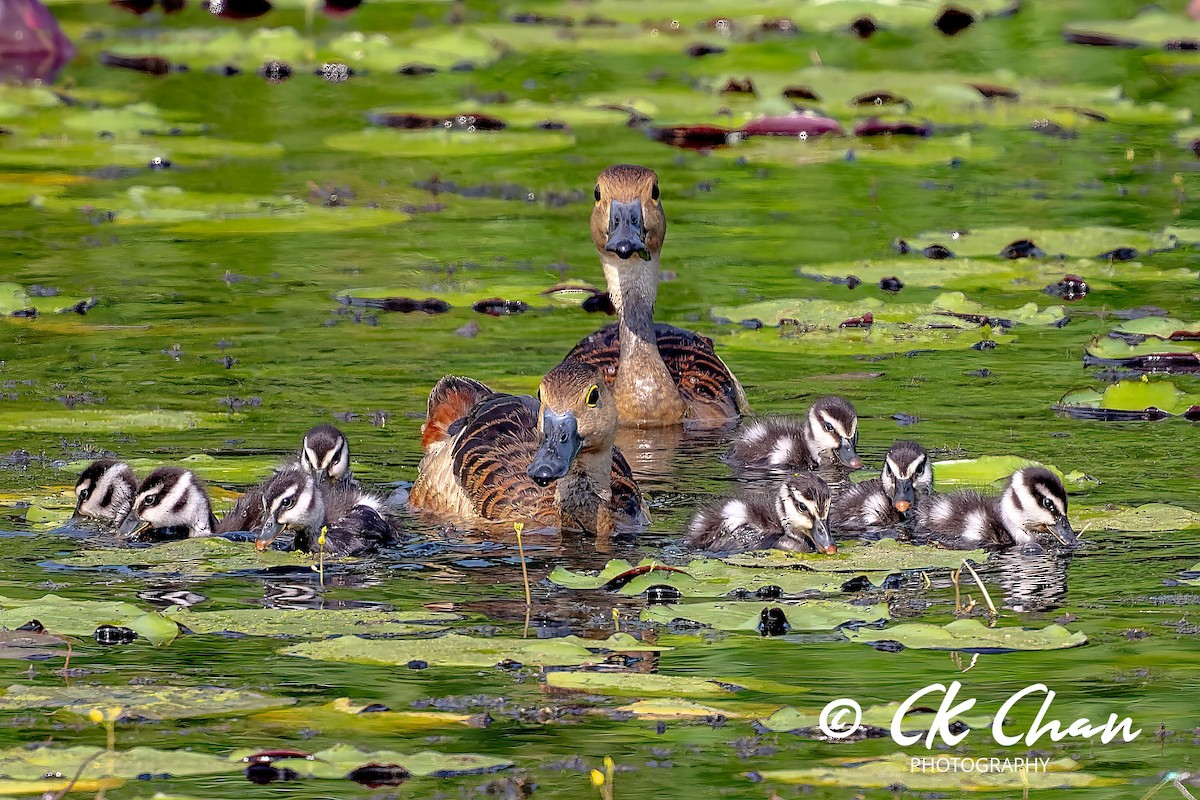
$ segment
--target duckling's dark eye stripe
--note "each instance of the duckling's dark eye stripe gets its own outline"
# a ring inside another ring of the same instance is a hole
[[[190,498],[186,492],[180,495],[180,496],[171,508],[171,513],[176,514],[182,512],[187,507]]]

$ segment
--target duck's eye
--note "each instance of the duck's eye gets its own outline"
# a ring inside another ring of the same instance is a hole
[[[91,495],[91,488],[82,488],[78,493],[79,500],[84,501],[88,500]]]
[[[659,200],[660,194],[660,190],[657,182],[652,185],[651,199],[656,201]]]
[[[594,407],[599,403],[600,395],[598,385],[593,385],[588,390],[585,397],[585,404],[589,407]]]
[[[601,192],[600,188],[597,183],[594,189],[594,198],[597,203],[601,200]],[[655,195],[657,198],[657,188]]]
[[[1041,502],[1041,504],[1046,510],[1055,511],[1055,506],[1052,500],[1048,497],[1044,497]]]
[[[827,422],[824,424],[824,428],[826,431],[831,433],[834,432],[834,428],[833,423]]]
[[[142,501],[142,508],[147,508],[151,507],[157,503],[158,499],[157,494],[146,495]]]
[[[281,500],[279,505],[283,509],[291,508],[294,504],[294,499],[291,497],[286,497]]]

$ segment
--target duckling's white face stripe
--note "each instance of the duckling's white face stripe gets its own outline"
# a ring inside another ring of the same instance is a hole
[[[1024,471],[1017,471],[1012,477],[1011,482],[1001,499],[1000,505],[1001,513],[1006,527],[1018,543],[1027,544],[1036,541],[1036,531],[1046,531],[1055,524],[1057,517],[1066,515],[1065,501],[1040,483],[1030,486]],[[1047,508],[1042,504],[1048,500],[1052,508]]]
[[[324,509],[323,500],[312,478],[308,475],[298,476],[297,479],[286,484],[270,502],[271,513],[276,522],[283,526],[306,530],[315,530],[323,523]]]

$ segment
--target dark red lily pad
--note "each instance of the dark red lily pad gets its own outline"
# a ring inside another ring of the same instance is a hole
[[[637,566],[615,576],[599,588],[604,591],[617,591],[639,576],[653,572],[674,572],[688,575],[685,569],[659,564]]]
[[[399,786],[405,781],[412,777],[412,773],[403,766],[395,764],[384,765],[371,762],[352,771],[345,776],[347,779],[371,788],[376,788],[386,786]]]
[[[105,51],[100,56],[100,63],[106,66],[131,70],[150,75],[164,75],[177,71],[187,71],[186,66],[173,64],[170,60],[160,56],[150,56],[128,57],[116,55]]]
[[[794,112],[786,115],[761,117],[751,121],[742,128],[742,133],[747,136],[796,136],[815,137],[827,134],[844,135],[844,130],[836,120],[811,112]]]
[[[1066,42],[1081,45],[1099,47],[1115,47],[1132,49],[1139,47],[1139,42],[1102,33],[1067,30],[1063,34]]]
[[[505,300],[501,298],[489,298],[474,303],[472,307],[476,312],[498,317],[508,315],[515,315],[525,313],[530,307],[521,300]]]
[[[324,0],[322,11],[325,15],[334,18],[339,18],[347,16],[359,8],[362,4],[362,0]]]
[[[806,100],[814,102],[820,102],[821,98],[816,92],[809,87],[805,86],[787,86],[782,92],[782,96],[786,99],[794,101],[799,100]]]
[[[1098,421],[1118,422],[1131,421],[1158,421],[1168,418],[1172,415],[1153,406],[1143,410],[1130,410],[1110,409],[1064,404],[1055,404],[1052,409],[1076,419]]]
[[[373,124],[385,127],[407,130],[441,128],[477,131],[496,131],[505,129],[508,125],[504,121],[492,116],[476,113],[468,113],[452,115],[431,115],[403,112],[380,112],[367,115],[368,120]]]
[[[998,255],[1002,258],[1013,260],[1024,258],[1033,258],[1038,259],[1046,257],[1046,253],[1031,240],[1025,239],[1015,241],[1009,244],[1002,249]]]
[[[908,99],[886,90],[876,90],[867,92],[859,95],[850,100],[850,105],[858,107],[872,105],[878,106],[891,105],[898,105],[910,108],[912,104]]]
[[[861,39],[866,39],[870,37],[879,30],[879,26],[872,17],[867,14],[852,21],[849,26],[849,30]]]
[[[347,306],[372,308],[388,312],[409,313],[420,311],[429,314],[439,314],[450,310],[451,306],[447,301],[432,297],[421,300],[404,297],[366,298],[358,298],[347,295],[336,295],[335,299],[340,303]]]
[[[921,123],[901,120],[883,120],[873,117],[855,126],[854,135],[862,137],[899,135],[904,136],[929,137],[933,132],[932,124],[928,122]]]
[[[690,125],[692,126],[652,127],[647,130],[648,135],[653,139],[669,145],[689,149],[712,149],[729,145],[731,136],[740,135],[739,131],[708,125]]]
[[[862,315],[845,320],[839,324],[839,328],[869,328],[873,326],[873,315],[870,311]]]
[[[934,21],[934,25],[943,35],[954,36],[973,25],[976,21],[974,15],[967,11],[953,6],[946,6]]]
[[[1118,358],[1103,358],[1084,353],[1084,366],[1112,366],[1154,374],[1183,374],[1200,373],[1200,354],[1184,352],[1180,353],[1157,353]]]
[[[977,83],[967,83],[967,85],[979,92],[986,99],[1000,99],[1016,101],[1020,100],[1020,94],[1016,90],[1006,87],[997,85]]]

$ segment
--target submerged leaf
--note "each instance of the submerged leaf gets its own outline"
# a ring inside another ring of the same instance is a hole
[[[1137,412],[1133,418],[1154,419],[1169,415],[1183,415],[1193,406],[1200,404],[1200,394],[1188,394],[1181,391],[1170,381],[1123,380],[1107,386],[1102,393],[1092,389],[1073,390],[1063,396],[1055,407],[1070,414],[1076,409],[1093,409],[1100,411]],[[1105,418],[1104,413],[1087,416]],[[1163,414],[1153,414],[1155,408]],[[1115,419],[1124,419],[1119,414]]]
[[[801,710],[790,706],[780,709],[769,717],[759,721],[762,726],[775,732],[796,732],[818,728],[822,710]],[[888,730],[901,705],[898,701],[883,705],[874,705],[862,709],[861,725]],[[906,732],[927,730],[934,721],[936,713],[933,709],[921,708],[913,708],[905,714],[901,729]],[[982,728],[991,724],[993,718],[984,715],[954,717],[956,720],[972,728]]]
[[[306,727],[319,729],[325,732],[340,730],[357,733],[372,731],[381,733],[436,728],[473,724],[473,717],[469,715],[435,711],[364,711],[368,706],[354,703],[347,698],[341,698],[319,706],[300,706],[263,712],[254,716],[252,721],[273,728],[281,728],[292,731]]]
[[[174,431],[214,428],[226,426],[231,416],[224,414],[170,410],[124,411],[113,409],[81,409],[68,411],[22,410],[0,410],[0,428],[18,429],[28,431],[72,433],[81,432],[129,432]]]
[[[277,768],[295,770],[300,776],[329,779],[341,779],[354,770],[369,764],[402,766],[415,776],[440,777],[487,774],[514,766],[510,759],[468,753],[452,754],[424,751],[410,754],[391,751],[364,751],[347,744],[339,744],[313,754],[313,759],[282,759],[272,762]],[[235,759],[254,751],[235,751],[230,757]]]
[[[791,630],[802,631],[832,630],[850,622],[873,623],[890,618],[886,603],[868,606],[828,601],[806,601],[799,603],[762,603],[731,601],[720,601],[647,607],[641,612],[640,619],[666,624],[682,619],[725,631],[759,631],[764,609],[781,609]]]
[[[824,572],[885,572],[958,567],[965,558],[982,563],[988,555],[982,550],[960,551],[904,544],[889,537],[870,544],[839,542],[839,551],[833,555],[791,552],[776,550],[743,553],[722,557],[723,562],[738,566],[760,568],[771,567],[807,568]]]
[[[907,623],[880,630],[843,631],[844,635],[851,640],[876,645],[882,642],[898,642],[906,647],[920,649],[953,650],[972,652],[1005,652],[1025,650],[1048,650],[1069,648],[1086,644],[1087,636],[1082,632],[1072,632],[1055,623],[1042,629],[1015,627],[988,628],[978,619],[969,618],[956,620],[943,626],[924,623]]]
[[[726,696],[745,691],[784,694],[808,692],[808,688],[787,685],[773,681],[751,678],[707,678],[665,675],[654,673],[552,671],[546,674],[546,684],[549,688],[618,696],[685,696]]]
[[[1086,527],[1090,530],[1104,530],[1134,532],[1168,532],[1200,528],[1200,513],[1174,505],[1159,503],[1151,503],[1139,506],[1114,509],[1108,508],[1087,508],[1079,510],[1071,515],[1073,525],[1077,531]]]
[[[715,559],[699,559],[679,568],[682,572],[657,569],[646,572],[619,586],[615,591],[626,596],[638,596],[654,585],[668,585],[677,589],[686,597],[718,597],[740,589],[750,593],[767,586],[778,586],[784,594],[797,594],[808,591],[837,592],[852,575],[834,575],[802,569],[755,569],[737,566]],[[559,566],[547,577],[552,583],[572,589],[599,589],[635,568],[627,561],[613,560],[597,575],[572,572]],[[859,573],[875,586],[881,586],[889,573],[884,570]],[[644,568],[656,565],[654,559],[644,559],[638,566]]]
[[[507,131],[473,132],[433,130],[405,131],[372,128],[356,133],[334,134],[326,138],[326,145],[330,148],[377,156],[440,157],[556,151],[571,147],[575,141],[571,134],[560,131]]]
[[[33,619],[39,620],[48,632],[78,636],[91,636],[98,626],[106,624],[130,628],[154,644],[169,642],[178,634],[178,626],[154,612],[148,613],[134,604],[118,601],[90,601],[48,594],[40,598],[27,600],[0,596],[0,626],[15,628]]]
[[[172,685],[130,686],[109,686],[76,684],[71,686],[38,686],[12,685],[0,699],[0,711],[37,708],[57,708],[85,716],[95,708],[120,707],[122,717],[142,717],[150,719],[177,719],[199,717],[233,716],[270,708],[276,708],[293,704],[294,698],[262,694],[254,691],[204,687],[188,687]]]
[[[109,777],[132,779],[148,774],[177,777],[232,773],[237,768],[225,757],[193,752],[187,749],[163,750],[150,747],[137,747],[108,753],[104,748],[84,746],[66,747],[43,746],[32,749],[21,747],[0,751],[0,773],[12,778],[37,779],[48,773],[73,775],[88,761],[80,776],[86,779]]]
[[[85,550],[73,556],[59,559],[59,563],[75,567],[125,566],[144,568],[151,572],[197,575],[281,567],[307,567],[313,563],[313,557],[302,553],[273,550],[257,552],[250,542],[236,542],[217,536],[185,539],[158,544],[151,547]]]
[[[198,634],[232,631],[261,636],[290,636],[310,638],[322,638],[344,634],[393,634],[432,633],[444,630],[446,623],[461,618],[457,615],[423,611],[392,612],[373,609],[232,609],[221,611],[193,611],[185,610],[170,612],[170,618]]]

